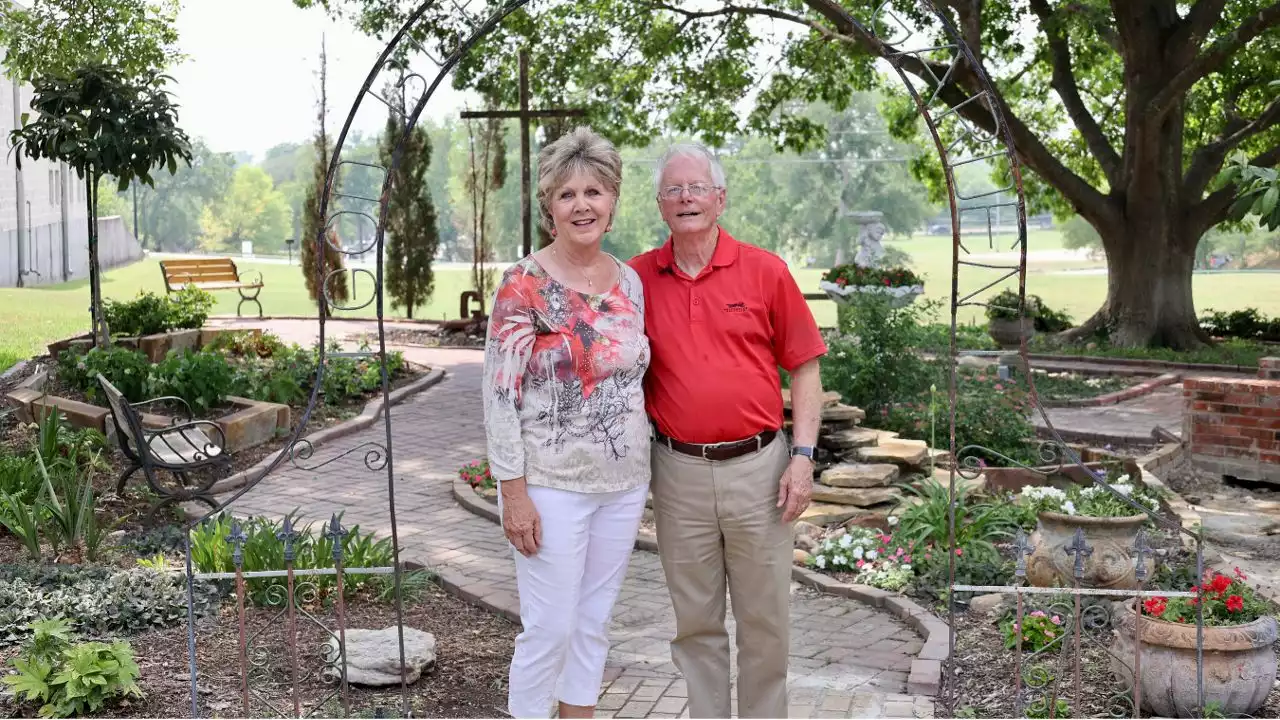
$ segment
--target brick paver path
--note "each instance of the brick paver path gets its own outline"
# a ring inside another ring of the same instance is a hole
[[[498,607],[517,607],[512,553],[498,526],[459,507],[452,496],[452,481],[462,463],[484,456],[485,446],[479,392],[483,355],[471,350],[404,348],[407,359],[449,371],[445,381],[393,408],[392,456],[395,470],[397,514],[403,559],[467,578],[465,590]],[[933,717],[932,699],[905,694],[911,659],[923,646],[920,637],[895,618],[854,601],[792,585],[791,717]],[[686,688],[668,653],[675,623],[657,554],[636,550],[614,612],[611,634],[612,645],[597,716],[621,717],[678,717],[686,714]],[[284,465],[231,506],[236,514],[277,516],[297,506],[305,519],[318,520],[335,511],[345,512],[344,523],[388,535],[386,472],[371,472],[363,465],[365,452],[359,451],[311,472]],[[360,445],[385,442],[385,428],[380,422],[367,430],[319,448],[310,462],[316,465]],[[307,342],[315,323],[272,321],[251,326],[268,328],[290,341]],[[346,331],[367,331],[371,325],[331,323],[329,336],[341,338]]]

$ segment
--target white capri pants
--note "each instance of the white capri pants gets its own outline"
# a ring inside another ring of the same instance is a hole
[[[528,494],[540,516],[543,540],[536,555],[527,558],[513,548],[523,631],[517,636],[509,676],[508,712],[515,718],[550,718],[555,701],[578,706],[594,706],[597,702],[609,647],[608,630],[612,609],[627,571],[647,496],[648,484],[632,490],[601,493],[584,493],[529,485]]]

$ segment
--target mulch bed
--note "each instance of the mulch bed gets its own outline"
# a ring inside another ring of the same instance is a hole
[[[1133,717],[1131,699],[1122,694],[1122,687],[1111,672],[1110,629],[1090,632],[1087,624],[1081,638],[1080,668],[1081,674],[1081,693],[1076,697],[1074,681],[1074,644],[1067,645],[1064,651],[1056,647],[1033,657],[1030,652],[1024,652],[1023,678],[1040,678],[1031,684],[1024,681],[1024,714],[1027,705],[1055,691],[1070,707],[1070,717]],[[1017,673],[1016,652],[1004,648],[1004,638],[993,618],[982,618],[970,613],[956,613],[956,649],[953,658],[958,669],[951,692],[958,693],[955,708],[957,715],[980,718],[1018,717],[1014,710],[1014,684]],[[1265,706],[1256,713],[1256,717],[1280,717],[1280,686],[1271,692]],[[938,717],[945,717],[945,710],[939,702]],[[1044,678],[1054,678],[1046,684]],[[1280,653],[1280,642],[1275,649]]]
[[[404,624],[435,635],[437,660],[408,691],[413,717],[505,717],[507,674],[518,625],[450,596],[435,585],[427,585],[418,599],[404,603]],[[105,708],[103,715],[126,717],[191,717],[186,625],[129,637],[141,672],[140,685],[146,696],[123,707]],[[234,601],[229,601],[218,616],[197,621],[198,701],[202,717],[243,717],[238,634]],[[351,714],[345,713],[336,687],[319,680],[326,631],[298,616],[300,697],[304,716],[319,705],[314,717],[403,717],[398,684],[388,688],[350,687]],[[262,653],[249,655],[265,664],[251,673],[253,690],[287,715],[293,713],[292,672],[287,643],[287,624],[276,609],[251,608],[247,612],[248,633],[266,627],[254,644]],[[394,605],[364,601],[347,607],[347,627],[377,629],[396,625]],[[250,718],[277,715],[260,699],[251,696]],[[336,633],[336,610],[314,611]]]
[[[461,331],[447,331],[437,327],[427,327],[420,329],[389,328],[385,330],[387,345],[426,347],[444,347],[478,349],[485,349],[485,335],[481,333],[469,333]],[[351,340],[364,340],[372,344],[377,342],[377,336],[369,334],[351,336]]]

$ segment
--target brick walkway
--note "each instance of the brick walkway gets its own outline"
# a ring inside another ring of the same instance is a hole
[[[486,453],[478,393],[482,357],[478,351],[406,348],[407,359],[449,371],[445,382],[393,408],[392,443],[398,523],[403,558],[461,578],[462,589],[491,607],[517,607],[512,554],[498,526],[459,507],[452,498],[452,481],[459,466]],[[792,585],[791,717],[933,717],[933,699],[905,694],[911,659],[921,648],[921,638],[894,617],[852,601]],[[686,686],[668,656],[674,621],[657,555],[636,550],[615,610],[611,630],[612,643],[598,717],[678,717],[686,713]],[[320,520],[335,511],[345,512],[344,523],[388,534],[386,473],[366,470],[362,450],[310,472],[284,465],[233,505],[236,514],[276,516],[296,506],[307,520]],[[311,463],[318,464],[366,443],[386,441],[383,424],[318,449]],[[307,342],[315,323],[272,321],[251,326],[268,328],[290,341]],[[333,322],[330,337],[370,326]]]

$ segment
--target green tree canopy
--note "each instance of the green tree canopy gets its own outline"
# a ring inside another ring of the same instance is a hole
[[[129,76],[139,76],[151,71],[162,70],[183,58],[177,49],[178,34],[175,27],[180,0],[35,0],[28,9],[7,1],[0,9],[0,44],[6,48],[4,63],[11,77],[25,82],[42,73],[66,74],[91,63],[113,65]]]
[[[1202,342],[1190,286],[1194,252],[1200,236],[1226,218],[1235,190],[1209,186],[1228,155],[1240,149],[1260,168],[1280,163],[1280,100],[1267,84],[1280,73],[1280,3],[1273,0],[1129,0],[1125,2],[1039,0],[936,3],[965,39],[970,55],[922,51],[948,43],[939,26],[914,0],[750,0],[729,4],[670,0],[578,0],[534,3],[516,12],[460,61],[453,82],[509,107],[516,97],[516,50],[534,48],[530,76],[534,100],[566,98],[589,109],[589,124],[618,141],[642,146],[663,131],[697,136],[716,146],[742,132],[767,138],[778,148],[810,150],[825,140],[822,125],[802,115],[806,103],[823,102],[841,112],[857,90],[879,89],[898,97],[886,113],[897,136],[916,141],[922,125],[896,79],[877,71],[877,59],[892,58],[936,111],[957,109],[944,123],[959,158],[990,154],[993,146],[958,139],[957,121],[988,134],[998,129],[973,57],[990,78],[1026,176],[1033,207],[1080,214],[1100,233],[1108,262],[1108,295],[1103,307],[1078,333],[1108,333],[1116,344],[1191,347]],[[420,4],[389,0],[293,0],[300,7],[319,5],[351,19],[363,31],[386,39]],[[467,19],[447,4],[427,4],[412,37],[437,51],[452,51],[471,29]],[[915,171],[937,187],[943,177],[936,160],[920,161]]]
[[[271,178],[263,169],[255,166],[242,166],[235,171],[234,179],[225,195],[203,209],[200,221],[201,230],[200,247],[217,252],[239,251],[241,242],[251,241],[256,252],[268,252],[282,250],[290,229],[289,209],[282,194],[274,188]]]

